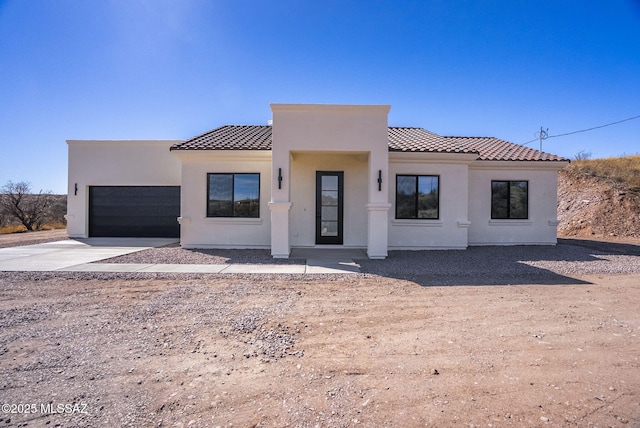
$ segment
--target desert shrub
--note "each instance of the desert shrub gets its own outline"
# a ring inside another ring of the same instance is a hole
[[[624,186],[633,191],[640,191],[640,155],[627,156],[612,158],[575,160],[571,165],[572,169],[587,175],[611,180]]]
[[[26,232],[26,228],[23,225],[19,224],[10,224],[2,227],[0,227],[0,234],[18,233],[22,232]]]

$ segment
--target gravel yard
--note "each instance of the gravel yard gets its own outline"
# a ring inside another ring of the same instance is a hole
[[[392,252],[386,261],[359,260],[362,275],[203,275],[199,274],[51,272],[0,273],[0,426],[85,427],[122,426],[132,427],[301,426],[640,426],[640,257],[637,245],[610,243],[606,246],[562,245],[555,247],[484,247],[462,251]],[[167,247],[132,254],[111,262],[177,263],[176,257],[196,263],[225,259],[238,263],[273,263],[267,252],[199,252]]]
[[[167,246],[154,248],[101,261],[99,263],[148,263],[171,264],[304,264],[304,260],[296,259],[274,259],[270,254],[269,250],[248,249],[244,250],[195,249],[183,249],[177,244]]]
[[[426,275],[431,276],[435,279],[452,277],[458,280],[466,278],[473,283],[479,282],[488,284],[503,283],[510,280],[524,280],[527,284],[532,280],[555,281],[566,275],[640,273],[640,256],[621,254],[615,244],[611,244],[608,250],[595,250],[577,245],[560,244],[554,247],[544,246],[512,246],[472,247],[462,251],[392,251],[387,259],[378,261],[374,260],[361,260],[362,271],[378,275],[404,277]]]
[[[640,273],[640,255],[628,249],[634,245],[610,243],[595,250],[584,245],[586,241],[572,240],[554,247],[546,246],[507,246],[471,247],[466,250],[426,251],[390,251],[388,258],[384,260],[356,260],[364,274],[424,281],[423,285],[472,284],[501,284],[541,282],[546,283],[569,281],[565,276],[585,274],[617,274]],[[268,250],[225,250],[205,249],[191,250],[183,249],[176,245],[150,249],[102,261],[99,263],[143,263],[224,264],[230,263],[245,264],[305,264],[303,259],[273,259]]]

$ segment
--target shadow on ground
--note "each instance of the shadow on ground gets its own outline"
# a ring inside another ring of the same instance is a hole
[[[622,254],[627,255],[629,249],[624,245],[613,244],[609,247],[601,246],[596,249],[572,243],[561,243],[556,246],[502,246],[470,247],[466,250],[424,251],[391,251],[386,260],[359,260],[362,272],[388,277],[412,281],[424,286],[461,285],[521,285],[528,284],[547,285],[570,284],[589,284],[573,276],[589,272],[589,268],[596,264],[610,263],[606,257],[611,255],[618,256]]]
[[[466,276],[458,275],[444,276],[423,274],[417,275],[384,275],[387,277],[409,281],[413,282],[421,286],[429,287],[438,286],[497,286],[520,285],[581,285],[592,284],[590,282],[567,276],[552,273],[538,269],[539,272],[533,271],[529,274],[516,275],[512,276],[484,275]]]
[[[619,254],[640,256],[640,245],[628,243],[624,243],[603,241],[583,239],[563,238],[558,238],[558,244],[563,245],[573,245],[595,250],[608,254],[613,255]]]

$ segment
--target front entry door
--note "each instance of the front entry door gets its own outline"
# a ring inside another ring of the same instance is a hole
[[[316,171],[316,244],[343,244],[343,190],[344,186],[343,181],[344,172],[338,172]]]

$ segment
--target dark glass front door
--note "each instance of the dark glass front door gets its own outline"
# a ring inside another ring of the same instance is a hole
[[[338,172],[316,171],[316,244],[343,244],[343,190],[344,186],[343,181],[344,172]]]

